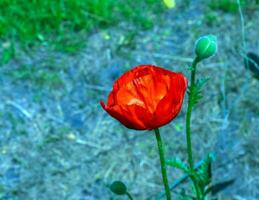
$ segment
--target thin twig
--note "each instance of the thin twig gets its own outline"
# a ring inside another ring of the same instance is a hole
[[[6,105],[9,105],[15,108],[21,112],[25,117],[31,120],[32,118],[32,114],[30,114],[27,110],[17,103],[13,101],[8,101],[7,100]]]
[[[109,89],[102,86],[87,84],[85,84],[84,87],[86,87],[88,89],[96,90],[108,92],[107,91],[109,92],[110,90]]]
[[[245,23],[243,14],[241,6],[240,0],[237,0],[238,7],[240,19],[241,25],[241,31],[242,41],[242,45],[243,51],[247,52],[246,51],[246,47],[245,32]]]

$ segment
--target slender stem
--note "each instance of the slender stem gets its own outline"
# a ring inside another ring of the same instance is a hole
[[[200,190],[196,180],[195,181],[195,177],[191,177],[191,179],[193,182],[196,193],[197,199],[198,200],[202,199],[202,197],[200,197]]]
[[[188,160],[189,166],[192,171],[194,171],[193,156],[192,151],[191,132],[191,117],[193,105],[193,99],[195,83],[196,67],[197,63],[199,62],[199,58],[197,56],[192,63],[191,82],[189,92],[189,98],[187,111],[186,120],[186,140],[187,144]],[[197,199],[200,200],[200,197],[198,185],[194,177],[191,177],[192,180],[194,184],[197,195]]]
[[[198,58],[196,57],[193,62],[192,65],[191,82],[189,92],[189,98],[187,111],[186,120],[186,139],[187,143],[188,159],[189,166],[193,171],[193,162],[192,151],[191,134],[191,118],[193,103],[193,91],[195,84],[196,64],[197,66],[198,60]]]
[[[158,128],[154,130],[155,132],[157,143],[158,148],[159,152],[161,168],[161,170],[164,186],[167,199],[167,200],[171,200],[171,195],[169,186],[167,176],[166,165],[165,163],[164,150],[162,141],[159,130]]]
[[[133,200],[133,198],[128,191],[126,194],[127,195],[129,200]]]
[[[245,51],[246,54],[246,47],[245,32],[245,22],[241,6],[241,4],[240,0],[237,0],[236,2],[238,6],[239,13],[241,25],[241,31],[242,47],[243,49],[241,50]]]

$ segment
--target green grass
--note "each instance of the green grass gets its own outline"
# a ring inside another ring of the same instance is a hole
[[[234,12],[238,11],[238,5],[236,0],[210,0],[209,7],[213,9],[217,9],[222,10],[226,12]],[[244,5],[245,1],[246,0],[240,0],[241,5]]]
[[[210,0],[209,2],[209,6],[211,9],[222,10],[226,12],[229,12],[233,13],[238,11],[238,7],[237,0]],[[259,4],[259,1],[257,0],[240,0],[240,2],[241,6],[245,6],[245,7],[253,5],[254,6]]]
[[[31,46],[37,43],[51,44],[54,40],[54,44],[62,44],[66,48],[59,48],[69,52],[77,51],[77,49],[81,47],[80,41],[76,38],[74,33],[83,33],[83,35],[91,33],[100,28],[105,28],[112,25],[115,25],[123,21],[127,21],[141,28],[148,28],[152,27],[154,18],[155,18],[154,13],[157,14],[162,10],[162,5],[161,1],[153,0],[144,0],[140,1],[136,0],[0,0],[0,39],[5,41],[10,40],[19,41],[22,45]]]

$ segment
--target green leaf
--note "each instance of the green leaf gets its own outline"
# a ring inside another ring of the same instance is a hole
[[[191,100],[192,104],[193,105],[197,104],[202,98],[203,97],[201,93],[202,91],[202,89],[207,82],[208,82],[209,78],[201,78],[203,79],[198,79],[193,88],[193,96]]]
[[[166,162],[167,165],[174,167],[183,171],[187,173],[191,172],[190,171],[186,164],[184,163],[180,160],[176,158],[168,160]]]
[[[212,187],[209,187],[206,189],[204,194],[206,195],[207,194],[211,192],[214,196],[215,195],[219,192],[223,190],[233,184],[234,184],[235,180],[236,179],[229,179],[231,180],[224,181],[211,186]]]
[[[198,169],[195,174],[195,178],[198,182],[198,183],[203,191],[204,191],[205,187],[209,185],[211,181],[212,175],[211,167],[211,163],[214,159],[214,156],[212,154],[208,154],[206,158],[204,160],[202,164]]]
[[[205,77],[205,78],[198,79],[196,83],[196,87],[197,87],[200,92],[201,90],[206,83],[207,83],[210,78],[209,77]]]
[[[259,80],[259,56],[256,54],[252,52],[250,52],[246,55],[244,55],[245,59],[244,60],[246,69],[249,69],[252,73],[252,74],[255,78]]]
[[[189,71],[193,71],[195,69],[191,66],[186,66],[186,69]]]

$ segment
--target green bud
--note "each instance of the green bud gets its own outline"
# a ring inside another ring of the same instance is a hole
[[[199,59],[200,60],[205,59],[212,56],[216,54],[217,50],[217,40],[216,36],[212,35],[201,36],[196,42],[195,47],[195,52]]]
[[[113,193],[114,193],[118,195],[125,195],[127,192],[127,188],[125,184],[123,182],[119,181],[115,181],[111,184],[110,189]]]

